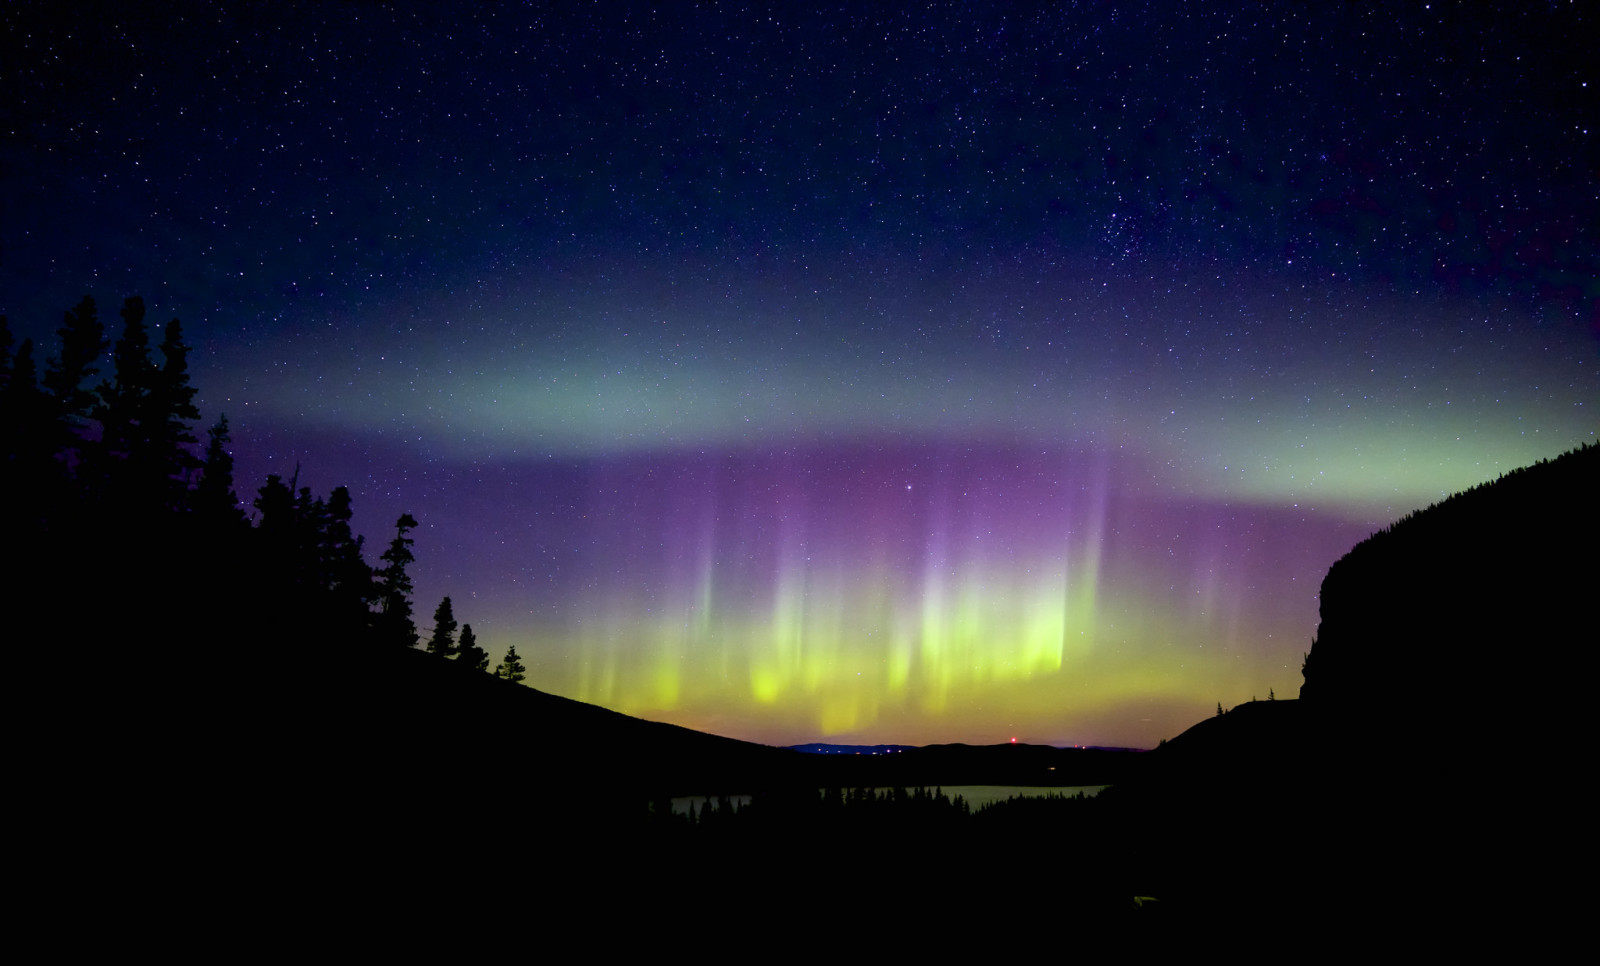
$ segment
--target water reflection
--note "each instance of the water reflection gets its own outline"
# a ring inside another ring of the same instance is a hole
[[[1092,798],[1108,785],[1055,786],[962,785],[958,786],[940,786],[948,799],[963,798],[974,812],[987,805],[1016,797],[1073,797],[1080,794]],[[730,803],[737,809],[743,809],[752,799],[752,795],[700,796],[675,797],[671,801],[673,813],[677,815],[699,814],[708,801],[719,803],[713,808],[721,808],[724,801]],[[881,792],[887,790],[880,788],[874,791]]]

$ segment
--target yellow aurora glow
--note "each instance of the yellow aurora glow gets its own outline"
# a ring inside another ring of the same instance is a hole
[[[908,735],[1003,739],[1019,731],[1039,741],[1133,744],[1171,724],[1165,717],[1131,734],[1105,728],[1065,734],[1062,727],[1149,707],[1209,708],[1235,660],[1224,650],[1176,648],[1174,642],[1218,634],[1216,578],[1201,581],[1180,611],[1171,602],[1110,596],[1100,583],[1104,537],[1093,531],[1076,544],[1020,562],[964,558],[948,564],[934,554],[912,581],[885,565],[863,572],[792,559],[780,567],[766,595],[733,606],[719,599],[713,568],[705,567],[682,606],[657,608],[643,617],[633,600],[615,599],[570,628],[546,628],[533,634],[539,653],[561,657],[540,667],[542,686],[630,714],[727,732],[726,720],[762,721],[760,732],[735,729],[736,736],[778,741],[830,739],[905,741]],[[1272,685],[1286,692],[1295,684],[1286,673]]]

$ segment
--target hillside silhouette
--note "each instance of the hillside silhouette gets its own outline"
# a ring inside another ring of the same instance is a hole
[[[1513,725],[1478,741],[1557,741],[1563,736],[1556,718],[1572,709],[1570,703],[1551,699],[1551,673],[1567,662],[1570,647],[1594,638],[1594,619],[1582,611],[1597,587],[1596,542],[1600,529],[1594,501],[1600,490],[1600,446],[1586,445],[1561,457],[1519,469],[1409,515],[1360,543],[1331,567],[1321,587],[1321,624],[1306,662],[1301,696],[1327,713],[1355,716],[1382,733],[1459,727],[1459,719],[1489,712]]]
[[[497,773],[490,753],[455,760],[444,744],[423,772],[496,800],[537,777],[576,776],[617,803],[608,813],[599,795],[584,797],[582,828],[697,878],[735,877],[755,889],[726,906],[754,916],[763,902],[800,903],[821,894],[919,916],[931,900],[927,887],[886,896],[861,882],[839,887],[836,870],[863,853],[914,881],[1003,881],[1004,891],[961,897],[971,916],[953,931],[970,937],[1020,911],[1041,921],[1066,904],[1138,933],[1223,936],[1243,922],[1265,937],[1299,929],[1334,946],[1426,931],[1471,928],[1479,936],[1546,915],[1547,855],[1558,854],[1588,828],[1574,802],[1578,704],[1548,687],[1544,653],[1565,660],[1565,644],[1588,641],[1586,592],[1600,585],[1593,555],[1592,495],[1600,491],[1600,448],[1586,446],[1414,513],[1360,544],[1331,569],[1324,583],[1322,624],[1306,662],[1306,689],[1299,700],[1253,701],[1202,721],[1147,754],[1055,760],[1059,749],[939,747],[881,756],[806,756],[644,723],[485,678],[440,702],[435,678],[395,665],[394,680],[374,690],[362,720],[406,720],[417,703],[436,702],[438,722],[467,716],[479,730],[515,729],[530,745],[519,779]],[[1034,780],[1064,766],[1078,783],[1108,781],[1113,787],[1091,802],[1059,802],[960,822],[908,798],[835,791],[818,803],[817,790]],[[725,805],[692,826],[641,823],[634,802],[694,787],[706,793],[762,792],[739,819]],[[695,915],[693,900],[661,905],[667,919]],[[397,766],[417,760],[408,740],[391,745]],[[557,806],[542,821],[572,823]]]
[[[1359,544],[1330,568],[1322,586],[1321,623],[1305,664],[1305,684],[1299,701],[1252,702],[1201,722],[1140,760],[1141,771],[1102,796],[1138,834],[1132,861],[1150,873],[1145,887],[1171,901],[1190,922],[1216,923],[1241,914],[1316,926],[1321,941],[1335,942],[1444,929],[1486,939],[1552,919],[1563,874],[1548,861],[1588,835],[1576,790],[1585,704],[1558,683],[1584,665],[1583,646],[1595,638],[1592,601],[1600,580],[1594,499],[1600,492],[1600,447],[1588,446],[1503,476],[1408,516]]]
[[[200,458],[181,326],[168,323],[155,360],[139,299],[124,302],[122,335],[113,348],[90,298],[67,314],[42,378],[30,341],[15,348],[0,325],[3,483],[9,508],[14,702],[20,709],[19,864],[43,901],[66,904],[88,869],[99,887],[132,895],[129,916],[176,907],[224,932],[262,915],[293,924],[414,908],[440,890],[470,889],[540,911],[562,935],[605,933],[619,916],[669,934],[687,923],[736,922],[741,937],[824,898],[836,913],[918,924],[903,941],[934,950],[947,935],[1001,939],[1073,915],[1096,927],[1219,929],[1228,923],[1303,923],[1306,939],[1537,920],[1550,901],[1550,861],[1587,837],[1577,783],[1583,702],[1559,684],[1581,670],[1593,630],[1600,447],[1586,446],[1454,496],[1372,535],[1329,569],[1300,700],[1253,702],[1201,722],[1150,753],[952,744],[880,756],[810,756],[633,718],[524,687],[514,651],[495,675],[446,597],[423,651],[410,596],[412,514],[402,514],[375,568],[351,521],[349,491],[321,496],[274,475],[259,488],[248,517],[234,488],[226,418],[218,418]],[[1100,798],[1018,803],[974,813],[938,785],[1112,785]],[[456,897],[434,920],[464,927],[478,907]],[[674,814],[671,797],[711,795],[695,817]],[[961,911],[925,924],[932,909]]]

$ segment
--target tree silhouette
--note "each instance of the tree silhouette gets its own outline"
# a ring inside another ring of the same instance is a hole
[[[180,321],[174,318],[165,327],[160,350],[163,356],[162,368],[153,377],[146,435],[151,447],[152,469],[168,492],[168,499],[174,506],[178,503],[193,472],[201,466],[188,447],[197,442],[191,427],[192,422],[200,419],[200,413],[192,402],[197,390],[190,385],[187,369],[187,358],[190,348],[183,340]]]
[[[100,371],[95,364],[109,346],[93,299],[86,295],[76,308],[64,314],[63,326],[57,332],[61,340],[61,354],[48,360],[43,386],[52,397],[59,436],[56,441],[62,449],[75,443],[77,430],[96,402],[95,396],[82,385]]]
[[[411,549],[414,541],[406,535],[419,524],[409,513],[403,513],[396,523],[396,535],[380,559],[387,565],[379,571],[381,609],[377,619],[379,639],[387,643],[413,648],[417,642],[417,633],[412,617],[411,593],[412,581],[406,569],[415,559]]]
[[[503,678],[515,683],[524,681],[526,668],[520,661],[513,645],[508,648],[504,661],[495,669],[495,676]]]
[[[458,651],[453,638],[457,625],[452,613],[451,599],[446,595],[434,613],[434,628],[426,647],[427,652],[442,659],[448,658]]]
[[[376,641],[413,648],[418,642],[411,602],[414,516],[402,513],[376,573],[364,558],[364,539],[352,532],[351,494],[341,485],[325,501],[291,479],[271,474],[253,498],[254,514],[247,518],[236,491],[228,419],[222,415],[207,434],[203,461],[196,458],[196,393],[188,375],[189,348],[176,318],[163,327],[159,357],[153,353],[143,300],[130,296],[121,307],[122,329],[107,367],[101,359],[110,347],[93,299],[87,296],[63,317],[58,352],[49,359],[41,381],[32,340],[16,345],[7,320],[0,315],[0,488],[10,510],[7,551],[29,565],[12,577],[16,597],[38,615],[22,617],[18,639],[40,639],[66,616],[83,638],[108,638],[129,626],[159,624],[177,586],[184,590],[187,620],[171,633],[196,645],[224,625],[250,645],[209,662],[188,661],[193,648],[144,649],[106,679],[143,681],[128,694],[166,687],[196,693],[195,681],[225,663],[229,681],[254,675],[263,695],[301,675],[291,648],[281,660],[261,661],[261,654],[314,628],[330,644]],[[448,596],[436,611],[428,651],[481,672],[490,661],[468,626],[458,626]],[[95,607],[84,607],[79,572],[89,560],[137,561],[95,589]],[[512,649],[498,672],[519,683],[527,670]],[[337,673],[358,652],[325,661]]]
[[[270,474],[252,504],[259,514],[252,541],[255,548],[255,560],[261,571],[261,590],[267,599],[275,601],[276,607],[299,611],[311,606],[316,598],[312,551],[314,540],[311,524],[306,518],[304,500],[296,498],[292,483],[286,484],[278,474]]]
[[[187,370],[188,346],[183,342],[180,322],[174,318],[165,328],[160,367],[151,360],[143,299],[129,296],[121,311],[125,327],[113,351],[114,379],[100,382],[96,390],[98,399],[89,414],[100,423],[99,445],[89,448],[92,485],[105,487],[103,496],[113,501],[124,515],[135,508],[147,511],[158,506],[170,510],[185,505],[190,476],[201,465],[187,447],[197,441],[189,425],[201,415],[192,403],[196,390],[190,386]]]
[[[135,479],[144,484],[141,463],[151,459],[145,437],[152,414],[151,397],[157,371],[149,356],[148,330],[144,323],[145,308],[141,298],[128,297],[121,311],[125,329],[113,349],[113,379],[101,381],[95,391],[99,399],[89,414],[100,423],[100,444],[90,451],[95,455],[90,462],[96,470],[95,482],[109,487],[108,495],[120,497],[124,502],[132,502],[145,494],[128,490]]]
[[[193,495],[192,504],[196,512],[206,524],[224,528],[240,527],[245,521],[234,486],[233,472],[234,460],[227,447],[230,439],[226,414],[208,432],[208,442],[202,468],[202,474]]]
[[[350,523],[354,512],[348,487],[340,486],[334,489],[325,504],[318,500],[317,540],[318,584],[327,593],[328,619],[331,629],[343,635],[358,635],[369,618],[369,609],[376,595],[372,570],[363,559],[364,538],[353,534]]]
[[[458,653],[457,662],[462,665],[478,671],[487,671],[488,655],[486,651],[477,645],[470,623],[462,626],[460,639],[457,648]]]

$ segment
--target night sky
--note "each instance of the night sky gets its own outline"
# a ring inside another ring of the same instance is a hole
[[[514,643],[537,688],[655,719],[769,743],[994,741],[1151,746],[1226,704],[1297,693],[1326,568],[1368,532],[1456,490],[1595,439],[1600,398],[1600,73],[1595,16],[1578,3],[1265,4],[848,5],[818,13],[740,5],[401,3],[6,4],[0,109],[0,312],[53,355],[62,312],[92,293],[109,323],[125,295],[143,295],[153,320],[182,319],[205,425],[228,414],[246,503],[268,473],[293,474],[319,494],[348,484],[373,562],[402,510],[417,516],[416,608],[423,631],[444,594],[496,660]]]

